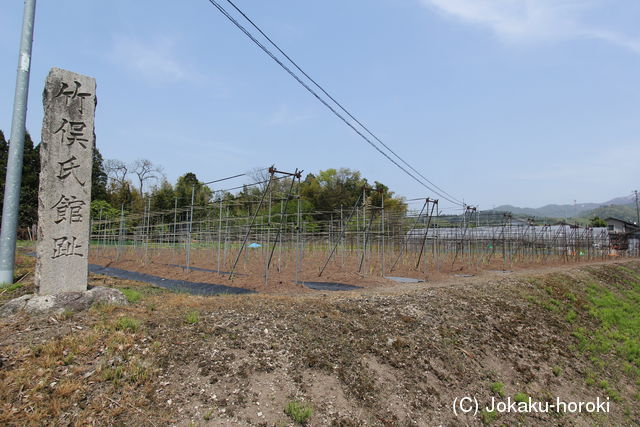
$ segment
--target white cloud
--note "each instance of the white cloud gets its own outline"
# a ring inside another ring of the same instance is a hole
[[[196,81],[200,80],[196,72],[177,57],[176,50],[176,41],[165,36],[158,37],[153,40],[143,40],[131,37],[121,36],[116,36],[109,57],[111,61],[140,75],[143,79],[156,83],[167,83],[183,81]]]
[[[598,27],[586,23],[583,17],[587,12],[591,13],[607,9],[607,3],[601,0],[420,0],[422,4],[433,8],[447,15],[452,16],[463,21],[487,28],[504,41],[514,43],[528,43],[585,38],[596,39],[628,48],[640,53],[640,39],[629,36],[616,31]]]

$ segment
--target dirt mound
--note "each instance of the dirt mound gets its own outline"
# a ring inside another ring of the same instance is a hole
[[[93,283],[120,287],[133,303],[128,307],[99,306],[88,312],[38,323],[28,317],[0,324],[0,420],[3,424],[84,423],[144,425],[284,425],[306,422],[311,425],[461,425],[490,424],[637,425],[640,420],[640,325],[640,262],[557,269],[552,272],[451,279],[444,283],[397,284],[390,293],[367,289],[343,293],[319,293],[294,297],[266,295],[199,297],[172,294],[132,282],[94,277]],[[492,401],[527,401],[539,402],[609,400],[609,413],[499,413],[488,410]],[[466,396],[479,401],[479,413],[454,414],[454,402]]]

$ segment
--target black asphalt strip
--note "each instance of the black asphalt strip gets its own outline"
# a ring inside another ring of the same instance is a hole
[[[256,292],[247,289],[236,287],[198,282],[191,282],[164,278],[147,274],[129,271],[108,267],[104,267],[97,265],[89,264],[89,271],[93,273],[122,279],[138,281],[152,284],[172,291],[183,292],[195,295],[243,294],[252,294]]]

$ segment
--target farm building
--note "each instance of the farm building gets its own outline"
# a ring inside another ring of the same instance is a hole
[[[612,217],[609,217],[604,220],[607,224],[607,229],[609,233],[612,248],[619,250],[628,250],[633,252],[637,252],[640,245],[640,228],[636,224]]]
[[[607,228],[610,234],[623,234],[632,233],[640,231],[640,227],[636,224],[612,217],[609,217],[604,220],[607,224]]]

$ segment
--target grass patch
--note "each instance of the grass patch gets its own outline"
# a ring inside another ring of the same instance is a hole
[[[600,285],[593,284],[587,289],[589,303],[592,305],[588,312],[600,322],[600,327],[587,336],[583,333],[581,337],[583,346],[586,351],[603,354],[613,350],[628,362],[640,368],[640,285],[636,284],[632,289],[614,293]]]
[[[589,282],[579,281],[565,275],[553,275],[533,283],[537,289],[538,305],[551,312],[558,314],[565,320],[577,342],[576,349],[590,361],[592,368],[585,376],[587,386],[599,388],[614,401],[622,398],[618,392],[620,375],[623,375],[640,385],[640,306],[640,272],[633,268],[616,265],[591,268],[587,270],[593,279]],[[563,374],[560,366],[553,366],[552,371],[557,378]],[[609,383],[601,381],[603,376],[608,379]],[[613,373],[612,369],[620,372]]]
[[[132,384],[139,384],[145,382],[149,376],[149,369],[144,366],[139,360],[134,359],[126,363],[104,368],[101,373],[102,379],[104,381],[111,382],[118,385],[124,382]]]
[[[492,392],[500,396],[500,397],[504,397],[505,393],[504,392],[504,383],[500,382],[495,382],[490,385],[491,392]]]
[[[482,411],[481,415],[481,419],[483,424],[488,425],[495,421],[497,419],[498,415],[496,411],[487,411],[486,409]]]
[[[560,311],[562,307],[562,303],[558,300],[551,297],[548,301],[543,303],[543,307],[549,311],[556,312]]]
[[[0,285],[0,290],[3,292],[12,292],[20,288],[25,284],[21,283],[13,283],[15,284],[7,285]]]
[[[311,406],[302,402],[296,401],[291,401],[287,403],[284,409],[284,413],[290,417],[294,421],[301,424],[305,424],[313,414],[313,410]]]
[[[198,323],[200,317],[200,313],[197,311],[189,311],[185,316],[185,322],[189,324],[194,324]]]
[[[65,309],[60,315],[59,318],[62,320],[67,320],[73,317],[74,313],[74,311],[69,309]]]
[[[139,320],[127,317],[121,317],[116,321],[115,326],[116,330],[133,332],[137,331],[140,327],[141,323]]]
[[[514,401],[519,403],[523,402],[526,403],[529,401],[529,397],[526,393],[520,392],[521,393],[517,393],[514,397]]]
[[[133,289],[127,288],[123,289],[121,289],[121,291],[124,295],[129,303],[133,303],[132,304],[137,302],[141,299],[142,295],[141,293]]]

